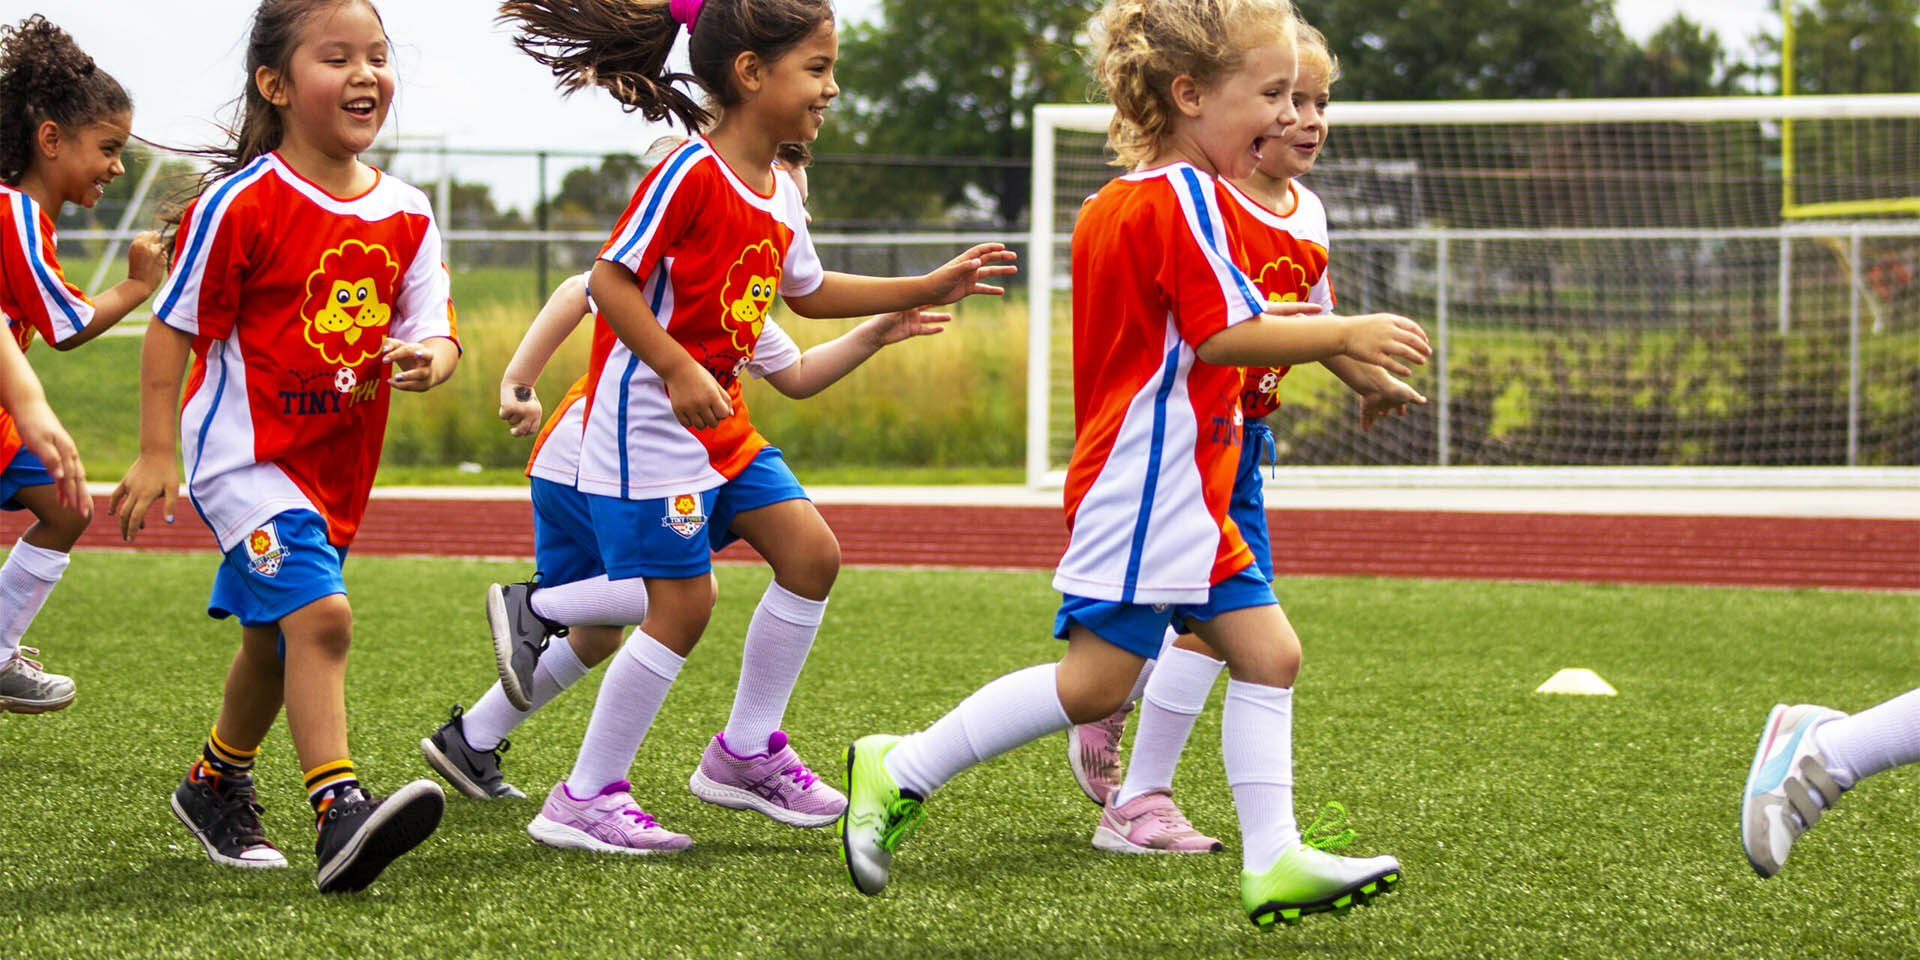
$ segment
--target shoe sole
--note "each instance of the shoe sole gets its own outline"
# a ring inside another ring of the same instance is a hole
[[[1323,912],[1344,913],[1353,907],[1367,904],[1377,898],[1393,891],[1400,880],[1400,871],[1395,871],[1376,876],[1323,900],[1306,903],[1290,903],[1278,901],[1268,901],[1248,911],[1249,919],[1257,927],[1272,927],[1276,922],[1288,924],[1297,923],[1304,915]]]
[[[486,611],[498,676],[507,699],[518,711],[527,712],[532,710],[532,702],[511,667],[513,644],[504,598],[504,589],[497,583],[488,588],[486,599]]]
[[[77,697],[77,692],[62,699],[51,701],[34,701],[0,698],[0,713],[13,713],[26,715],[47,713],[64,709],[73,703]]]
[[[463,773],[432,741],[431,737],[420,740],[421,754],[429,765],[462,795],[470,798],[483,800],[501,798],[524,799],[525,795],[510,785],[503,784],[507,791],[496,794],[488,791]]]
[[[535,840],[553,848],[633,856],[678,854],[692,847],[670,848],[637,848],[608,843],[577,829],[538,815],[528,824],[527,833]]]
[[[1092,784],[1087,771],[1082,762],[1080,745],[1076,727],[1069,729],[1067,739],[1069,764],[1076,783],[1087,798],[1097,806],[1104,809],[1106,797],[1098,795]]]
[[[230,857],[220,853],[214,846],[192,822],[180,804],[176,796],[170,796],[169,805],[174,815],[189,831],[200,844],[211,861],[219,865],[247,869],[271,869],[284,868],[289,865],[282,854],[277,861],[253,861]]]
[[[1136,855],[1201,855],[1222,852],[1225,846],[1219,841],[1215,840],[1210,848],[1181,850],[1151,847],[1135,844],[1122,835],[1102,825],[1096,828],[1091,844],[1095,849],[1112,853]]]
[[[756,812],[785,825],[798,828],[819,828],[833,823],[841,818],[845,808],[830,814],[805,814],[776,805],[753,793],[721,784],[706,777],[702,771],[696,769],[689,781],[689,790],[697,798],[707,803],[731,809]]]
[[[420,844],[437,829],[444,809],[444,795],[436,785],[424,780],[416,780],[407,784],[386,799],[339,852],[319,869],[315,885],[324,893],[359,891],[370,885],[391,862]]]

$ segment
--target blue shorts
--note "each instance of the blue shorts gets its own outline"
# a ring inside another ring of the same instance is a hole
[[[593,533],[606,574],[611,580],[638,577],[681,579],[702,576],[711,571],[711,555],[738,539],[729,528],[738,514],[789,500],[806,499],[806,494],[777,448],[768,446],[738,475],[717,488],[699,493],[644,500],[636,500],[585,494]]]
[[[218,568],[208,606],[208,614],[217,619],[237,617],[245,627],[267,626],[317,600],[333,594],[346,594],[341,568],[347,551],[328,542],[326,521],[311,510],[295,510],[278,514],[249,534],[246,540],[225,554]]]
[[[575,582],[605,574],[606,570],[594,531],[587,495],[568,485],[535,477],[530,479],[534,519],[535,565],[538,578],[542,585],[551,586]]]
[[[1187,629],[1187,621],[1208,621],[1221,614],[1243,608],[1278,604],[1270,584],[1255,568],[1249,566],[1212,587],[1207,603],[1198,604],[1142,605],[1092,599],[1066,594],[1056,616],[1053,634],[1059,639],[1067,638],[1071,625],[1078,623],[1109,643],[1145,658],[1157,657],[1166,638],[1166,628]]]
[[[15,511],[22,510],[26,507],[13,498],[20,488],[53,484],[54,480],[42,461],[28,449],[22,446],[0,472],[0,510]]]
[[[1266,424],[1251,420],[1245,423],[1243,449],[1230,501],[1228,515],[1236,524],[1244,540],[1252,551],[1254,562],[1262,576],[1270,583],[1273,579],[1273,561],[1260,467],[1263,459],[1270,459],[1275,445],[1272,430]]]

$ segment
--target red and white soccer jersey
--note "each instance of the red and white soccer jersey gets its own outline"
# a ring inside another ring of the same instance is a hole
[[[1227,211],[1241,246],[1247,272],[1266,301],[1278,302],[1311,302],[1320,305],[1324,314],[1333,312],[1335,300],[1327,272],[1329,236],[1325,207],[1315,193],[1294,181],[1288,182],[1294,200],[1291,214],[1277,214],[1229,183],[1222,181],[1233,202]],[[1240,400],[1244,416],[1251,419],[1267,416],[1280,406],[1279,384],[1291,367],[1246,368],[1246,383]]]
[[[92,321],[95,309],[84,293],[67,281],[58,263],[52,217],[23,192],[0,183],[0,273],[0,314],[4,315],[7,331],[24,353],[37,335],[52,343],[59,343],[82,331]],[[6,468],[22,445],[13,417],[0,408],[0,469]]]
[[[154,296],[156,317],[196,338],[180,421],[189,495],[224,550],[232,549],[263,521],[286,510],[311,509],[327,520],[330,542],[346,547],[356,534],[381,454],[391,389],[379,358],[385,336],[416,342],[435,337],[457,338],[448,273],[441,259],[441,240],[426,196],[415,188],[385,174],[357,198],[337,198],[299,176],[276,154],[267,154],[207,188],[184,212],[171,276]]]
[[[1084,204],[1072,238],[1075,441],[1064,492],[1071,539],[1052,583],[1061,592],[1094,599],[1138,604],[1205,603],[1212,586],[1251,564],[1253,556],[1227,512],[1243,435],[1237,398],[1243,380],[1240,368],[1208,364],[1197,357],[1196,347],[1225,328],[1262,313],[1262,301],[1240,268],[1216,179],[1182,162],[1120,177]]]
[[[597,311],[578,488],[593,495],[648,499],[712,489],[738,474],[767,443],[751,425],[738,382],[741,373],[777,370],[791,362],[770,355],[783,335],[766,319],[775,295],[803,296],[817,289],[825,275],[808,233],[799,193],[790,177],[776,168],[772,195],[760,195],[743,183],[701,136],[674,149],[645,177],[600,257],[631,270],[658,322],[728,391],[733,414],[711,430],[691,430],[676,421],[661,377],[627,349]]]

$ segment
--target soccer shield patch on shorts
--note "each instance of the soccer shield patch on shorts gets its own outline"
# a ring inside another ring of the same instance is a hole
[[[663,524],[684,538],[690,539],[699,533],[704,527],[708,518],[702,511],[701,498],[696,494],[684,494],[665,498],[666,510]]]
[[[249,566],[258,575],[270,578],[275,576],[281,567],[287,552],[283,546],[274,523],[270,521],[251,532],[245,540]]]

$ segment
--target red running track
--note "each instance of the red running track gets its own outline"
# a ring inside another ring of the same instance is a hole
[[[1920,520],[1311,510],[1274,510],[1270,512],[1277,574],[1455,578],[1920,590]],[[838,535],[847,564],[1051,569],[1064,549],[1067,533],[1058,508],[823,504],[819,509]],[[530,508],[526,501],[374,499],[353,549],[356,554],[531,557]],[[176,525],[160,523],[156,511],[136,545],[140,550],[212,550],[211,536],[183,498]],[[125,548],[101,498],[96,500],[96,520],[80,543],[82,548]],[[27,524],[27,514],[0,513],[0,545],[10,544]],[[745,544],[735,544],[720,559],[744,562],[757,558]]]

